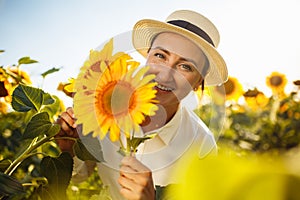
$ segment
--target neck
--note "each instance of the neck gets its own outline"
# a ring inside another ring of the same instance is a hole
[[[175,105],[177,106],[172,105],[170,106],[166,106],[158,105],[159,108],[154,116],[146,116],[145,120],[144,121],[141,125],[142,129],[145,133],[159,128],[163,126],[171,120],[177,111],[178,109],[179,104]]]

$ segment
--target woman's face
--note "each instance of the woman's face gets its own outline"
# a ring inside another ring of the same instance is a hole
[[[205,65],[205,57],[202,51],[192,42],[188,39],[178,34],[166,32],[158,35],[154,41],[148,54],[146,64],[151,67],[148,72],[150,74],[155,74],[156,76],[155,80],[157,84],[156,88],[157,92],[156,96],[161,105],[167,106],[174,105],[178,105],[181,100],[192,90],[199,87],[202,83],[203,79],[200,73]]]

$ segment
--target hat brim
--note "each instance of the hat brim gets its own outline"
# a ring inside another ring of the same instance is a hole
[[[189,39],[197,45],[203,52],[207,57],[210,63],[210,68],[208,73],[205,78],[205,85],[219,85],[227,81],[228,77],[228,73],[226,63],[222,57],[213,46],[203,39],[197,35],[183,28],[174,25],[159,21],[149,19],[145,19],[137,22],[134,27],[132,37],[133,45],[137,51],[145,57],[147,56],[147,52],[151,44],[152,39],[159,33],[164,32],[174,32],[180,34]]]

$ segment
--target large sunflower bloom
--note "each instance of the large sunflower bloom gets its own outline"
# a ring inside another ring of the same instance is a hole
[[[131,132],[137,131],[139,128],[138,124],[142,123],[146,115],[150,116],[155,114],[155,111],[159,108],[154,104],[156,100],[154,100],[156,91],[153,88],[156,83],[150,82],[154,77],[154,75],[143,76],[148,69],[147,67],[138,70],[139,63],[132,60],[130,56],[125,53],[110,64],[100,62],[100,70],[89,70],[87,76],[81,76],[77,78],[76,83],[83,81],[81,84],[75,84],[74,109],[78,124],[83,124],[83,134],[85,135],[93,132],[94,137],[99,136],[102,140],[109,131],[110,133],[110,139],[113,141],[119,140],[121,131],[129,137]]]
[[[276,95],[284,95],[284,90],[287,83],[287,79],[285,75],[278,72],[273,72],[271,75],[266,78],[266,83],[269,88],[271,88],[273,94]]]
[[[102,50],[100,51],[95,50],[91,50],[89,55],[89,59],[85,61],[83,66],[81,68],[79,75],[77,76],[77,80],[81,80],[82,81],[78,81],[74,80],[74,83],[73,83],[76,88],[87,89],[81,84],[85,82],[84,79],[88,79],[91,74],[91,72],[101,72],[115,60],[124,54],[123,52],[117,52],[116,54],[112,55],[113,51],[113,39],[110,39],[104,46]]]

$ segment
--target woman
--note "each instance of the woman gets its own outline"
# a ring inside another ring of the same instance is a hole
[[[150,20],[142,20],[137,22],[133,30],[133,46],[147,59],[146,64],[151,67],[147,73],[156,75],[155,80],[157,84],[155,88],[157,92],[156,97],[159,102],[159,108],[155,115],[147,118],[141,125],[142,134],[156,133],[155,137],[146,141],[139,146],[136,156],[123,157],[119,154],[112,153],[118,151],[118,146],[111,143],[108,138],[101,141],[105,163],[98,163],[100,177],[105,184],[109,185],[113,199],[156,199],[155,187],[176,183],[176,179],[171,174],[172,170],[176,167],[181,158],[187,150],[194,148],[199,157],[203,157],[215,151],[216,147],[214,137],[201,120],[191,111],[181,105],[181,100],[193,90],[197,91],[199,87],[203,88],[204,84],[215,85],[224,83],[227,79],[227,70],[225,62],[215,49],[219,42],[219,35],[217,29],[207,18],[196,12],[185,10],[179,10],[171,14],[165,22]],[[62,130],[59,135],[77,136],[73,110],[69,108],[63,113],[58,121],[62,125]],[[94,165],[89,165],[75,157],[74,180],[81,180],[87,176],[89,170],[93,169]],[[71,152],[72,144],[62,140],[58,142],[62,150]]]

